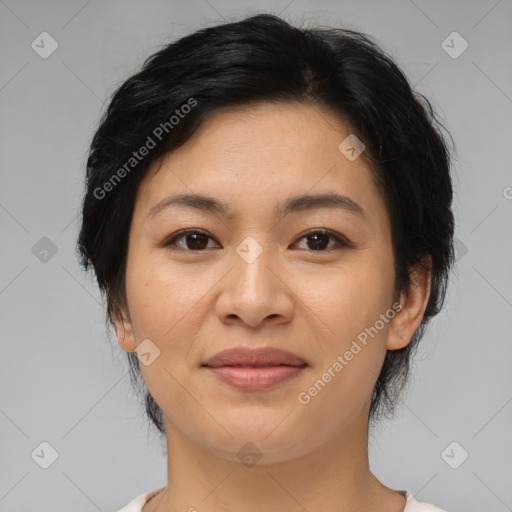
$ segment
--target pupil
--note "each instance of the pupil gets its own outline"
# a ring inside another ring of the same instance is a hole
[[[310,236],[310,239],[317,239],[317,245],[313,247],[310,247],[308,243],[309,248],[316,250],[322,249],[328,246],[328,235],[324,234],[316,234]],[[327,242],[326,243],[322,243],[322,236],[323,238],[323,242]],[[320,237],[320,241],[319,242],[318,241],[319,236]],[[320,245],[320,247],[318,246],[318,242]]]
[[[207,243],[206,238],[204,235],[200,234],[190,234],[186,236],[187,241],[187,245],[189,249],[202,249],[206,247]],[[192,239],[196,239],[190,243],[188,242]]]

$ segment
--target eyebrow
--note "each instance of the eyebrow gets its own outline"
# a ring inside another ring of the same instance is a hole
[[[347,196],[336,193],[325,193],[315,195],[307,194],[291,197],[278,204],[274,211],[274,215],[278,217],[284,216],[290,213],[308,211],[321,208],[339,208],[365,219],[367,214],[360,205]],[[194,208],[206,212],[220,215],[226,218],[233,219],[235,215],[227,204],[220,201],[212,197],[198,194],[181,194],[168,197],[151,207],[146,215],[146,219],[150,219],[162,211],[172,206]]]

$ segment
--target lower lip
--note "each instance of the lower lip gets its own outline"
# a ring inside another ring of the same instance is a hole
[[[259,391],[268,389],[282,382],[296,377],[306,366],[295,367],[297,366],[282,366],[253,368],[236,366],[223,366],[221,367],[205,367],[209,370],[217,377],[224,382],[239,389],[249,391]]]

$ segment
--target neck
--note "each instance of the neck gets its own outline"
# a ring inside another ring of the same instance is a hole
[[[405,500],[402,495],[382,485],[370,472],[368,461],[366,416],[362,417],[339,435],[335,435],[326,442],[301,454],[279,454],[280,460],[273,454],[263,455],[255,465],[246,465],[223,454],[216,453],[186,436],[172,424],[166,424],[168,463],[168,484],[164,491],[151,500],[142,512],[169,512],[186,511],[215,512],[221,510],[243,510],[249,512],[259,512],[263,510],[287,510],[300,512],[318,510],[325,512],[385,511],[400,512],[404,508]]]

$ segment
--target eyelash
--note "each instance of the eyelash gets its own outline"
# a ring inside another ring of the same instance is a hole
[[[187,252],[203,252],[207,249],[193,250],[173,247],[174,243],[178,240],[190,234],[201,234],[213,240],[213,238],[207,233],[201,230],[195,229],[186,229],[178,232],[172,235],[165,241],[164,246],[170,248],[173,250],[181,250]],[[351,243],[345,238],[333,231],[325,229],[313,229],[301,235],[294,243],[310,236],[317,234],[328,235],[336,242],[339,248],[344,248],[351,247]],[[335,247],[328,249],[317,250],[309,249],[304,249],[310,252],[318,253],[325,252],[329,252],[338,249]]]

